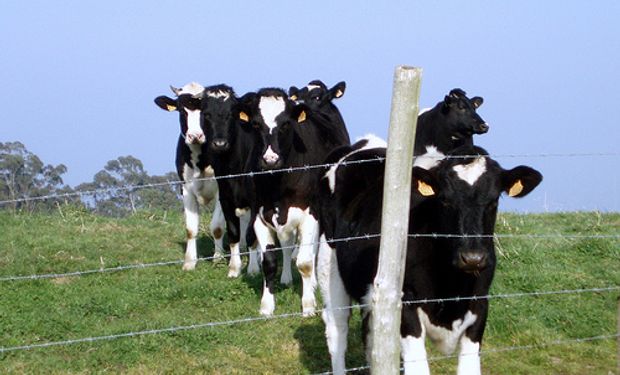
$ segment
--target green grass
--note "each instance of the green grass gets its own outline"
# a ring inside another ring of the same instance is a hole
[[[73,277],[0,282],[0,347],[10,347],[246,318],[258,316],[262,279],[258,276],[227,279],[227,265],[201,261],[194,272],[182,272],[181,264]],[[142,373],[277,374],[315,373],[329,370],[330,365],[320,316],[310,318],[294,317],[100,341],[0,353],[0,373]],[[102,218],[80,210],[64,207],[55,214],[15,214],[0,211],[0,277],[49,273],[58,273],[182,259],[185,234],[182,215],[175,213],[142,213],[123,219]],[[619,292],[608,292],[526,297],[491,300],[490,315],[483,345],[483,373],[490,374],[608,374],[615,370],[616,342],[612,339],[578,343],[574,339],[616,333],[617,300]],[[500,238],[498,249],[499,263],[492,294],[620,286],[620,242],[615,239],[524,238]],[[620,234],[620,214],[580,213],[527,215],[503,214],[498,219],[497,234]],[[300,281],[296,274],[294,287],[278,289],[276,314],[300,312]],[[347,365],[353,367],[365,364],[361,342],[359,314],[355,311],[351,324]],[[439,359],[431,363],[433,373],[454,373],[456,360]],[[204,236],[198,244],[203,256],[212,255],[212,241]],[[533,349],[492,352],[497,349],[534,345]],[[545,344],[565,340],[570,343],[559,345]],[[430,356],[441,356],[437,351],[431,351]]]

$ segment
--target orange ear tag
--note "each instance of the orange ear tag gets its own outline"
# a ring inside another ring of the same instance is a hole
[[[514,197],[518,195],[522,192],[524,187],[522,184],[521,180],[517,180],[508,191],[508,195],[511,197]]]

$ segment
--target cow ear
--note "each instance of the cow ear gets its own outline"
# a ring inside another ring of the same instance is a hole
[[[298,95],[299,89],[295,86],[291,86],[288,91],[289,99],[295,101],[298,99]]]
[[[470,101],[471,103],[475,109],[479,108],[483,103],[483,98],[477,96],[470,99]]]
[[[292,117],[296,120],[298,124],[302,124],[303,123],[307,120],[308,114],[308,109],[306,105],[304,104],[298,104],[294,106],[292,113]]]
[[[339,98],[343,96],[345,92],[346,86],[346,82],[342,81],[341,81],[329,90],[330,93],[332,93],[332,98]]]
[[[158,97],[154,99],[155,104],[161,108],[162,109],[170,112],[173,111],[177,110],[177,101],[166,96],[158,96]]]
[[[511,197],[515,197],[520,198],[530,193],[542,180],[542,174],[535,169],[525,166],[519,166],[509,170],[503,171],[501,176],[502,186],[502,190],[506,192]]]
[[[427,197],[435,196],[438,192],[438,188],[432,173],[425,169],[418,167],[414,167],[412,170],[412,189],[416,191],[420,195]]]

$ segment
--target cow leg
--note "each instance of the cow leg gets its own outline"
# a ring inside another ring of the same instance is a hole
[[[296,262],[297,267],[302,277],[302,310],[303,316],[314,316],[316,305],[315,293],[316,283],[315,262],[318,245],[319,233],[319,225],[317,220],[311,215],[306,215],[300,227],[300,244]]]
[[[198,202],[195,195],[190,190],[184,186],[183,189],[183,199],[185,222],[186,227],[187,241],[184,263],[182,269],[185,270],[194,270],[197,262],[197,239],[199,227],[199,213]]]
[[[277,272],[277,253],[274,251],[275,247],[275,241],[271,230],[265,225],[261,219],[257,219],[254,223],[254,229],[258,240],[262,258],[263,282],[263,290],[261,300],[260,313],[261,315],[272,316],[275,309],[275,300],[274,296],[275,292],[275,280]]]
[[[416,374],[430,375],[430,370],[427,358],[427,353],[425,347],[425,330],[419,319],[416,305],[409,305],[403,304],[401,312],[401,354],[404,364],[405,374]]]
[[[233,278],[237,277],[241,274],[242,264],[240,254],[240,245],[241,241],[240,230],[240,221],[238,216],[236,215],[234,207],[226,200],[221,203],[226,221],[226,225],[228,238],[230,249],[230,255],[228,277]]]
[[[223,238],[225,223],[225,219],[221,205],[218,197],[216,195],[214,209],[211,220],[210,225],[210,233],[212,234],[214,241],[214,250],[213,261],[216,262],[220,261],[224,259],[223,244]]]
[[[349,307],[351,303],[351,299],[346,291],[338,270],[336,251],[327,244],[322,234],[318,252],[317,269],[317,277],[324,305],[322,316],[325,326],[325,332],[332,365],[332,372],[337,375],[345,373],[345,355],[347,348],[348,322],[351,312]]]
[[[479,355],[480,343],[472,341],[467,335],[463,335],[460,340],[460,349],[458,361],[458,366],[457,375],[474,375],[481,374],[480,356]]]
[[[284,285],[291,285],[293,280],[292,275],[291,267],[292,261],[292,254],[295,247],[296,237],[295,233],[282,232],[284,233],[278,233],[278,238],[280,242],[281,250],[283,257],[283,263],[281,276],[280,283]]]
[[[248,250],[249,254],[249,259],[248,263],[247,270],[248,275],[252,275],[257,274],[260,270],[258,261],[257,250],[257,242],[255,233],[253,227],[253,222],[256,217],[249,212],[247,212],[240,217],[241,229],[241,234],[244,235],[245,241],[247,245]]]

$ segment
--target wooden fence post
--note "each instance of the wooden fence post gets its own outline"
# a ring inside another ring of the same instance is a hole
[[[373,283],[371,328],[373,337],[370,350],[371,373],[383,375],[398,374],[400,370],[400,326],[401,302],[408,229],[411,176],[416,125],[419,110],[418,106],[422,69],[412,67],[398,66],[395,71],[385,170],[379,264],[376,278]]]

